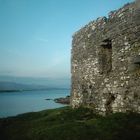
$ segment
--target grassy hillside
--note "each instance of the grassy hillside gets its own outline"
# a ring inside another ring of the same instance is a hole
[[[3,119],[0,119],[0,139],[3,140],[140,140],[140,114],[129,113],[125,114],[121,113],[114,114],[106,117],[99,116],[94,114],[91,110],[84,108],[74,109],[74,110],[68,107],[64,107],[59,109],[47,110],[35,113],[29,113],[20,115],[16,117],[7,118]]]

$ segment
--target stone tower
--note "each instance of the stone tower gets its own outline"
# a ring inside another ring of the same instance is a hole
[[[129,111],[140,112],[140,8],[136,2],[128,4],[116,11],[109,12],[109,18],[103,17],[91,22],[84,27],[78,31],[73,35],[71,63],[72,82],[71,99],[71,106],[75,108],[81,106],[81,105],[93,108],[97,113],[102,114],[106,114],[114,112],[124,112]]]

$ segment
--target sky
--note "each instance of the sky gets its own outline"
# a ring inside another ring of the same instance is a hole
[[[0,0],[0,75],[16,76],[23,77],[38,77],[61,78],[70,78],[70,67],[71,47],[72,35],[83,26],[89,22],[99,17],[103,16],[107,16],[110,11],[115,10],[119,8],[125,4],[135,0]]]

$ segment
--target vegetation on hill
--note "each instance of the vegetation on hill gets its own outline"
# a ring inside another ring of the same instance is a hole
[[[86,108],[72,109],[69,107],[58,108],[60,109],[47,110],[43,111],[34,113],[28,113],[16,116],[17,117],[12,117],[1,119],[0,120],[0,139],[3,140],[139,140],[140,138],[140,114],[130,113],[118,113],[110,115],[105,117],[97,115],[91,110]]]

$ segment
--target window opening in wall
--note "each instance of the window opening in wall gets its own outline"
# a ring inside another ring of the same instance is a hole
[[[140,66],[140,55],[138,55],[134,58],[133,62],[134,60],[134,64]]]
[[[135,75],[140,76],[140,55],[138,55],[134,57],[132,66],[131,67],[132,70]]]
[[[101,71],[102,75],[104,72],[105,74],[110,72],[112,69],[112,43],[110,39],[106,39],[102,41],[101,46],[100,57],[99,55],[100,59],[99,57],[101,67]]]

